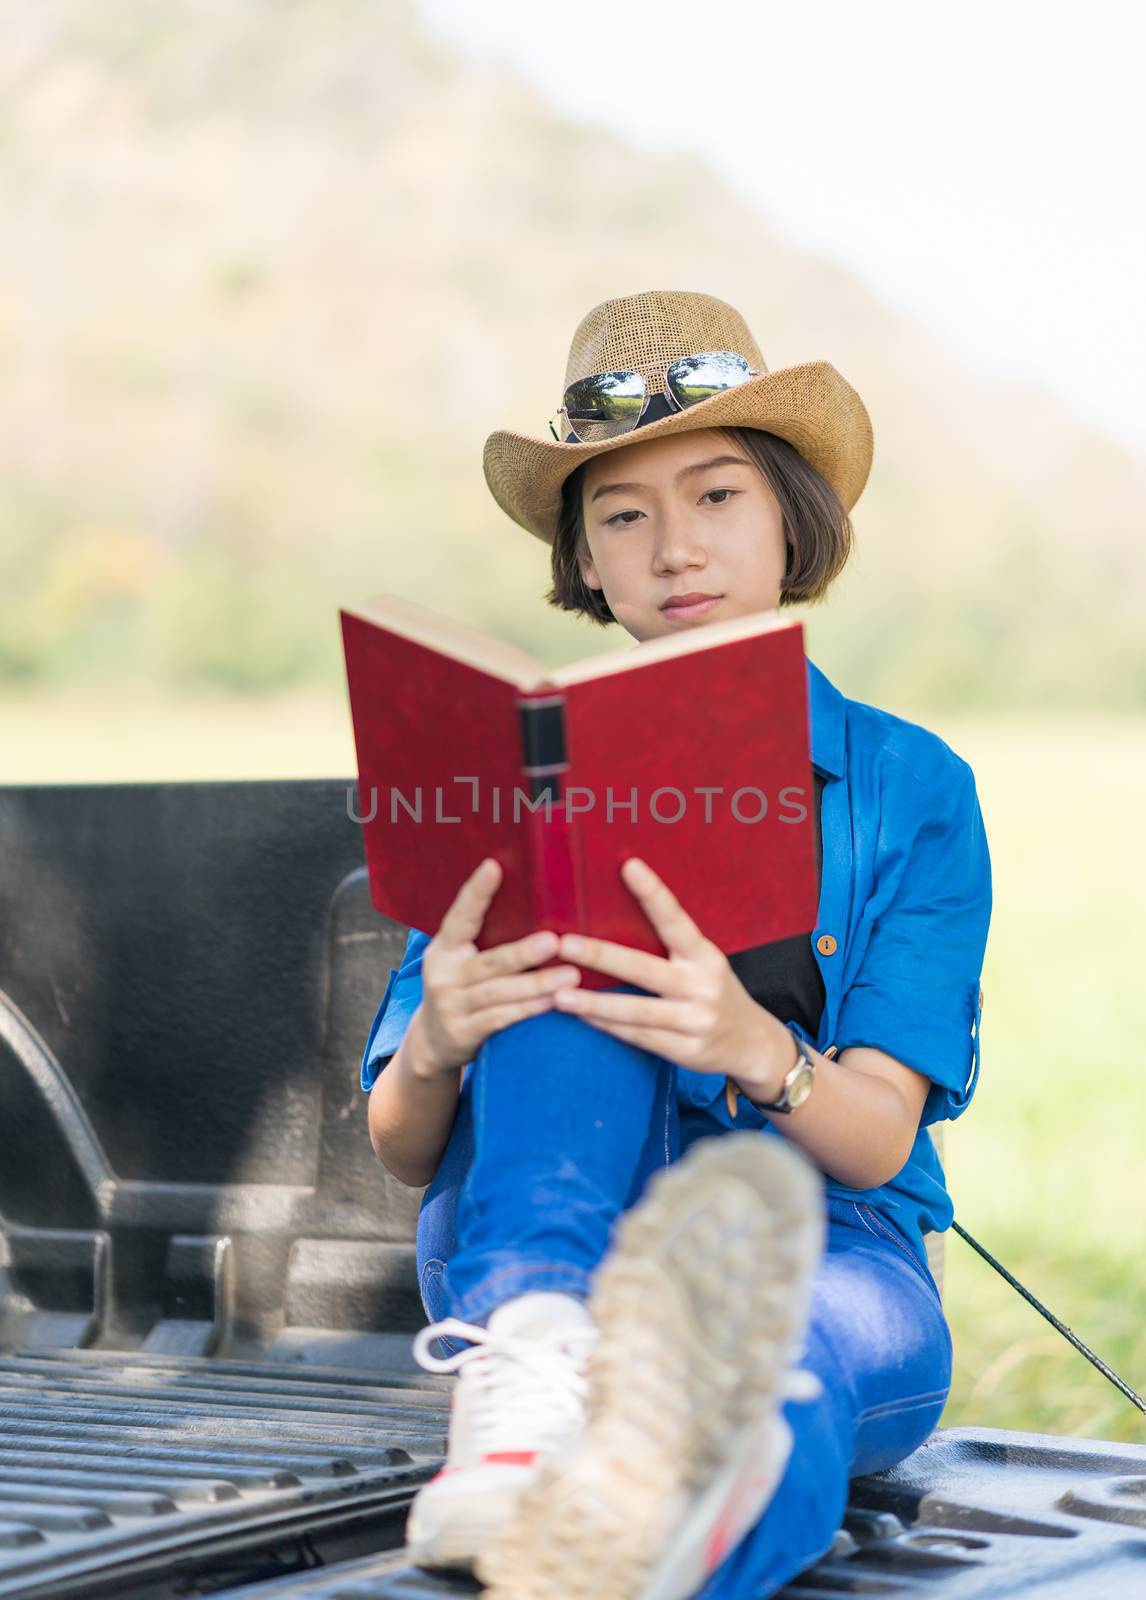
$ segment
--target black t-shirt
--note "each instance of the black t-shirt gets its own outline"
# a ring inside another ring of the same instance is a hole
[[[825,987],[809,938],[805,933],[735,953],[729,957],[730,965],[753,998],[776,1016],[781,1022],[798,1021],[814,1041],[817,1037],[825,1001]],[[822,877],[821,796],[824,778],[813,768],[813,831],[815,844],[817,895]]]

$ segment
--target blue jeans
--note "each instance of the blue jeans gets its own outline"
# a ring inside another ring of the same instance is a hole
[[[677,1107],[675,1064],[610,1037],[576,1016],[551,1011],[512,1025],[487,1040],[467,1072],[452,1136],[422,1207],[418,1230],[418,1264],[423,1303],[431,1321],[450,1315],[481,1323],[503,1301],[528,1291],[555,1290],[585,1297],[619,1214],[635,1202],[650,1175],[678,1158],[697,1139],[754,1127],[765,1137],[782,1137],[744,1100],[733,1122],[721,1095],[712,1108]],[[827,1245],[813,1283],[810,1316],[799,1364],[820,1376],[824,1391],[816,1401],[788,1401],[783,1408],[795,1441],[784,1476],[761,1518],[701,1590],[703,1600],[762,1600],[827,1552],[843,1519],[850,1477],[887,1468],[910,1454],[929,1437],[946,1403],[951,1379],[952,1339],[928,1265],[869,1207],[827,1194]]]

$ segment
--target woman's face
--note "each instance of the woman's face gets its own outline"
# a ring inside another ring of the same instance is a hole
[[[786,564],[787,549],[779,504],[765,478],[728,435],[712,430],[697,430],[626,446],[593,458],[586,467],[581,494],[588,551],[579,561],[587,585],[602,591],[617,621],[636,639],[644,641],[696,625],[777,607]],[[675,597],[688,594],[711,596],[711,600],[678,609],[665,605]]]

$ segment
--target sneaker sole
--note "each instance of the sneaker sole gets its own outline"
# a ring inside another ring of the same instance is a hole
[[[480,1465],[429,1481],[419,1492],[411,1508],[406,1529],[406,1553],[413,1565],[472,1571],[476,1554],[489,1543],[492,1532],[509,1524],[523,1492],[535,1480],[536,1468],[484,1467]]]
[[[590,1307],[600,1333],[590,1367],[587,1428],[569,1457],[541,1468],[505,1531],[476,1560],[489,1600],[680,1600],[691,1594],[761,1512],[784,1473],[792,1438],[779,1406],[793,1389],[791,1373],[806,1327],[811,1284],[824,1245],[823,1179],[809,1161],[773,1135],[730,1133],[701,1142],[680,1162],[654,1177],[640,1203],[619,1220],[612,1250],[597,1272]],[[805,1398],[819,1390],[817,1381],[806,1374]]]

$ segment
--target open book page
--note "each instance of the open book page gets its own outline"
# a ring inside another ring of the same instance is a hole
[[[402,597],[385,593],[374,596],[358,605],[342,607],[345,614],[393,631],[416,643],[524,689],[531,689],[548,681],[548,670],[529,653],[465,623],[443,615]]]
[[[385,628],[529,692],[547,688],[559,689],[725,643],[798,624],[775,609],[709,623],[643,642],[628,641],[615,650],[585,658],[551,670],[527,652],[469,625],[398,596],[382,593],[356,606],[343,607],[344,613]]]
[[[554,687],[559,688],[599,678],[762,634],[799,625],[794,619],[775,610],[767,610],[729,619],[702,624],[688,630],[631,644],[619,650],[576,662],[552,671],[548,680]]]

